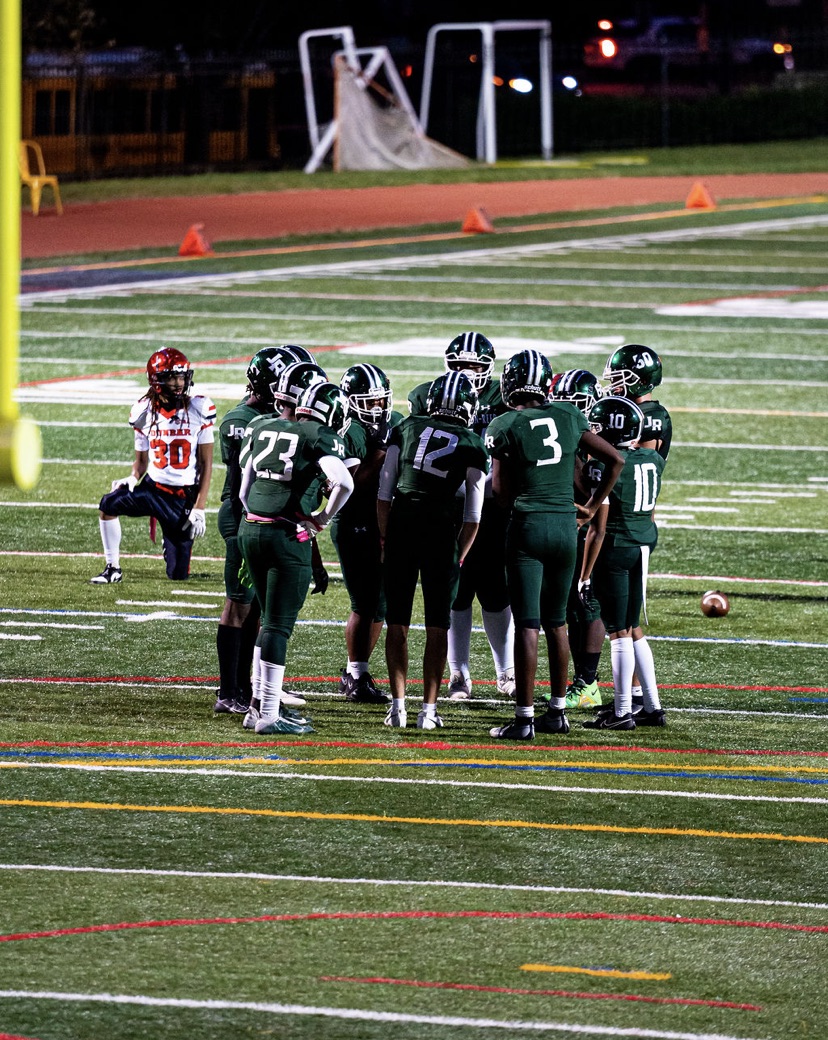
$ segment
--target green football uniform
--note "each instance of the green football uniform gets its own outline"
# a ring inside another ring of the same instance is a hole
[[[638,405],[644,416],[644,426],[641,441],[646,442],[653,440],[661,442],[658,449],[659,454],[666,460],[670,449],[672,434],[672,423],[669,413],[665,407],[656,400],[641,401]]]
[[[482,439],[469,428],[441,417],[411,415],[392,430],[381,486],[393,479],[393,486],[380,494],[393,495],[385,544],[385,584],[388,623],[409,626],[418,577],[421,581],[427,627],[449,628],[451,605],[455,595],[459,573],[455,497],[470,470],[485,474],[488,469],[488,456]]]
[[[500,612],[509,605],[505,565],[505,533],[508,516],[491,497],[490,483],[487,488],[479,530],[462,568],[453,610],[464,610],[471,606],[476,595],[484,611]],[[491,378],[478,395],[478,408],[472,428],[484,441],[489,424],[495,417],[507,411],[501,395],[499,381]],[[412,414],[421,415],[426,414],[426,402],[430,383],[422,383],[409,394],[409,406]],[[458,525],[462,519],[462,498],[458,503]]]
[[[478,394],[478,408],[472,428],[481,438],[485,438],[487,427],[494,418],[507,410],[502,398],[498,379],[491,379],[487,384]],[[408,396],[410,415],[425,415],[428,392],[431,386],[431,382],[425,382],[414,388]]]
[[[575,458],[581,436],[589,427],[586,419],[577,407],[567,402],[553,402],[542,406],[510,411],[493,420],[488,429],[486,443],[490,453],[506,471],[513,494],[512,511],[507,533],[506,560],[510,602],[516,626],[528,628],[557,627],[565,623],[566,605],[575,564],[577,531],[574,491]]]
[[[271,414],[270,406],[258,401],[250,404],[247,397],[225,414],[219,426],[219,442],[221,457],[226,469],[218,516],[218,529],[225,542],[225,557],[224,574],[226,597],[236,602],[250,603],[254,597],[254,591],[240,582],[238,576],[242,561],[241,553],[238,543],[238,530],[243,514],[243,510],[239,496],[241,481],[240,453],[245,430],[253,419]]]
[[[645,563],[656,546],[659,534],[652,514],[660,491],[665,459],[654,449],[620,449],[625,461],[623,469],[609,496],[609,507],[605,538],[594,569],[593,586],[601,607],[601,616],[609,633],[639,626],[645,592]]]
[[[240,457],[243,470],[250,457],[256,474],[247,499],[248,512],[239,529],[240,548],[262,609],[262,628],[261,643],[263,659],[278,664],[285,664],[288,641],[307,594],[312,575],[311,540],[297,541],[296,517],[310,515],[321,502],[326,477],[318,463],[325,455],[344,460],[346,450],[342,439],[329,428],[314,420],[298,421],[269,417],[255,420],[245,434]]]
[[[385,600],[382,576],[381,549],[376,509],[379,472],[377,467],[376,475],[369,481],[363,481],[356,477],[354,491],[341,510],[335,516],[330,526],[331,538],[339,560],[345,585],[349,595],[352,612],[381,623],[385,617]],[[385,453],[385,444],[378,444],[370,429],[353,417],[344,437],[346,452],[345,464],[351,466],[355,460],[360,464],[373,456],[378,464]],[[402,413],[394,411],[391,415],[388,434],[403,418]]]

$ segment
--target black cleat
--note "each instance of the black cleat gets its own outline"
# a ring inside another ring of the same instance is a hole
[[[345,677],[345,698],[348,702],[375,704],[389,704],[392,699],[390,695],[378,689],[374,683],[370,674],[366,672],[355,679],[346,672]]]
[[[647,711],[643,709],[639,712],[634,714],[634,718],[636,726],[662,727],[667,727],[666,716],[664,709],[660,708],[652,711]]]
[[[516,718],[512,721],[502,726],[492,728],[489,732],[491,737],[498,739],[514,740],[525,741],[534,739],[534,723],[533,719],[525,718]]]
[[[546,712],[535,719],[535,730],[540,733],[555,734],[566,734],[570,732],[570,723],[563,709],[559,709],[547,708]]]
[[[121,568],[110,564],[107,564],[102,572],[98,575],[90,579],[89,583],[98,585],[114,583],[118,583],[122,581],[122,572]]]
[[[589,729],[630,730],[635,730],[636,726],[636,721],[631,712],[618,717],[613,711],[608,713],[598,713],[594,718],[583,723],[583,727]]]

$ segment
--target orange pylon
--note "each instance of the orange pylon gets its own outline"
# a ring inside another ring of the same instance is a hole
[[[478,207],[468,212],[463,223],[461,230],[468,233],[487,233],[494,232],[494,228],[487,214],[482,208]]]
[[[696,181],[686,199],[685,208],[715,209],[717,205],[706,187],[701,181]]]
[[[178,251],[178,255],[183,257],[188,256],[196,257],[199,256],[210,256],[215,255],[210,244],[206,239],[202,233],[204,226],[203,224],[195,224],[190,227],[185,236]]]

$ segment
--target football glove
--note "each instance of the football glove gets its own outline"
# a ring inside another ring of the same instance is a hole
[[[114,491],[120,487],[127,486],[130,492],[134,490],[138,482],[134,476],[130,474],[128,477],[114,480],[111,484],[111,491]]]
[[[329,583],[329,575],[323,564],[319,563],[314,563],[312,567],[312,576],[314,584],[311,590],[311,595],[319,593],[323,595],[326,593]]]
[[[191,537],[196,538],[204,536],[206,531],[206,521],[205,510],[195,508],[190,511],[189,517]]]
[[[587,579],[586,581],[578,580],[578,597],[582,605],[585,609],[589,609],[592,605],[592,590],[591,579]]]
[[[321,513],[319,513],[314,516],[304,516],[300,515],[297,519],[297,527],[298,531],[297,536],[297,540],[306,540],[301,537],[301,533],[303,530],[308,538],[315,538],[319,532],[323,530],[327,525],[327,521],[323,516],[320,521]]]

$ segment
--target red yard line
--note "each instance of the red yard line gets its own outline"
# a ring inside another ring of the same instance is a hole
[[[33,740],[29,741],[0,741],[0,748],[121,748],[125,747],[146,748],[210,748],[217,749],[320,748],[398,750],[418,749],[442,751],[516,750],[500,744],[452,743],[445,741],[398,742],[388,741],[313,741],[309,740],[253,741],[160,741],[141,740],[121,741],[57,741]],[[828,757],[828,751],[745,749],[687,748],[628,745],[553,745],[533,744],[528,748],[533,754],[543,752],[566,752],[571,753],[590,752],[653,753],[683,755],[797,757]]]
[[[575,991],[552,989],[536,990],[532,989],[485,985],[373,977],[321,976],[318,981],[370,984],[385,984],[440,989],[527,996],[550,996],[581,999],[612,1000],[650,1003],[655,1004],[671,1004],[699,1006],[755,1011],[763,1010],[762,1006],[753,1004],[693,998],[659,997],[631,994],[617,994],[601,992]]]
[[[789,931],[807,933],[828,933],[828,925],[809,925],[770,921],[683,917],[671,915],[627,914],[603,912],[495,911],[478,910],[442,911],[413,910],[409,911],[386,911],[318,912],[302,914],[259,915],[248,917],[204,918],[131,921],[0,935],[0,942],[8,942],[75,935],[155,928],[264,923],[291,923],[296,922],[364,920],[374,921],[475,919],[512,921],[519,920],[543,920],[597,921],[709,926]]]

